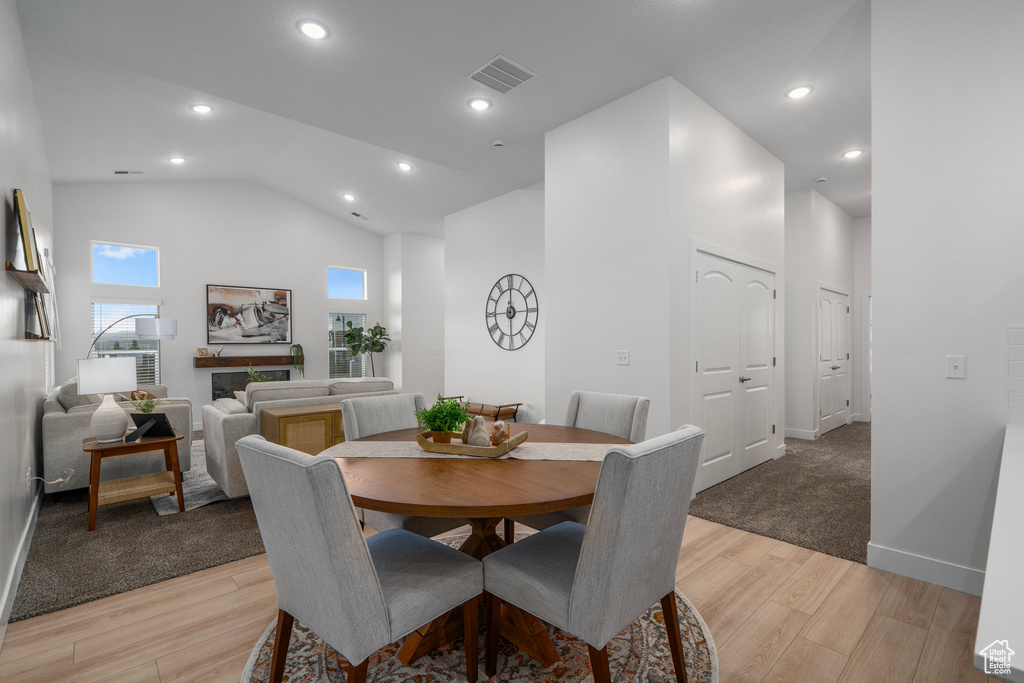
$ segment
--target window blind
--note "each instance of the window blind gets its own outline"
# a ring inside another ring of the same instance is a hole
[[[328,328],[329,342],[328,346],[329,362],[329,378],[360,378],[365,376],[365,353],[355,358],[344,342],[344,333],[348,331],[347,322],[351,321],[354,327],[366,327],[366,314],[336,313],[328,313]]]
[[[137,384],[160,384],[160,342],[156,340],[139,340],[135,332],[135,318],[129,318],[118,323],[102,336],[94,348],[90,357],[133,357],[136,361]],[[126,316],[138,314],[158,315],[159,307],[155,305],[108,302],[92,302],[92,338],[94,339],[108,326]]]

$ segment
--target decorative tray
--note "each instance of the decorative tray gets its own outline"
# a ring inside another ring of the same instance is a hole
[[[527,440],[528,432],[523,431],[495,446],[482,447],[459,443],[444,444],[440,443],[435,443],[424,433],[417,434],[417,442],[422,449],[429,452],[489,458],[497,458],[512,450]],[[452,439],[461,438],[461,433],[453,433]]]

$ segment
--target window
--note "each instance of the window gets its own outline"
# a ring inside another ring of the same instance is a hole
[[[92,283],[159,287],[159,248],[109,243],[92,242]]]
[[[328,297],[333,298],[366,300],[366,271],[358,269],[328,267]]]
[[[348,331],[347,323],[351,320],[353,327],[366,327],[366,314],[338,313],[328,313],[329,349],[329,378],[357,378],[365,376],[365,353],[355,358],[344,342],[344,333]]]
[[[160,342],[156,340],[139,340],[135,332],[135,318],[130,318],[119,322],[102,336],[94,348],[90,357],[134,357],[136,361],[137,384],[160,384]],[[94,339],[111,324],[126,316],[138,314],[158,315],[160,306],[150,302],[102,301],[94,301],[92,303],[92,338]]]

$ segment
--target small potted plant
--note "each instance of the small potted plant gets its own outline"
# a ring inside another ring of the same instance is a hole
[[[426,431],[431,431],[430,437],[434,443],[451,443],[452,433],[459,433],[470,417],[469,413],[454,399],[445,399],[438,394],[438,400],[432,407],[415,413],[421,427]]]
[[[144,414],[152,414],[156,408],[160,405],[161,401],[148,392],[142,390],[138,390],[131,393],[130,400],[133,405],[138,412]]]

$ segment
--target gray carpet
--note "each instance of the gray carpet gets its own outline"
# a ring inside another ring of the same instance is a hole
[[[786,439],[787,455],[756,467],[698,494],[690,507],[690,515],[779,540],[827,554],[866,564],[866,547],[870,537],[870,423],[857,422],[837,429],[814,441]]]
[[[95,532],[87,532],[88,489],[66,492],[59,501],[48,495],[43,502],[13,607],[12,622],[44,614],[265,552],[249,498],[220,501],[179,514],[158,515],[148,498],[98,508]],[[202,440],[193,443],[193,455],[203,452]]]

